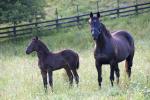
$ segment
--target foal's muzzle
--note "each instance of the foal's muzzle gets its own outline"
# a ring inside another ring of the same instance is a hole
[[[26,52],[26,54],[31,54],[29,53],[33,52],[27,49]]]

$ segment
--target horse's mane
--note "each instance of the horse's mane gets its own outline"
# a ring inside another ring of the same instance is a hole
[[[104,33],[105,33],[106,36],[110,38],[111,36],[110,31],[109,33],[109,29],[108,31],[103,23],[101,23],[103,28],[102,28]]]
[[[41,49],[47,54],[49,53],[49,49],[47,47],[42,41],[38,40],[40,48]]]

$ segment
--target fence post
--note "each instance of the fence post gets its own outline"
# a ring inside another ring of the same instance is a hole
[[[59,22],[58,18],[58,14],[57,7],[55,12],[56,18],[56,26],[57,32],[59,27],[59,23],[58,20]]]
[[[120,7],[119,2],[120,4],[119,0],[117,0],[117,17],[119,17],[119,9]]]
[[[97,5],[97,12],[99,12],[99,1],[98,0],[96,1]]]
[[[135,3],[135,12],[137,16],[138,14],[138,0],[136,0]]]
[[[14,24],[13,27],[13,33],[15,39],[16,36],[16,22],[12,23]]]
[[[14,44],[17,44],[17,40],[16,35],[17,37],[16,30],[16,26],[17,22],[14,21],[13,25],[14,23],[13,27],[13,31],[14,39],[13,40]],[[17,55],[17,51],[15,45],[14,48],[14,54]]]
[[[35,26],[37,34],[36,32],[37,35],[39,33],[38,26],[38,20],[36,16],[35,21]]]
[[[79,7],[77,3],[76,7],[77,13],[77,21],[78,29],[80,24],[79,21],[80,21],[79,18],[79,8],[77,7]]]

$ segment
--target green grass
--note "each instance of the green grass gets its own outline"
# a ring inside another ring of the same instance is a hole
[[[103,76],[102,88],[98,89],[97,74],[94,62],[93,52],[94,42],[91,36],[89,26],[85,24],[80,30],[76,27],[68,29],[60,30],[57,32],[53,31],[49,32],[45,32],[50,35],[40,37],[44,43],[48,46],[51,51],[59,51],[66,48],[70,48],[78,52],[80,57],[80,67],[78,71],[80,77],[80,81],[78,89],[75,84],[71,89],[69,86],[68,79],[63,69],[54,72],[54,93],[51,92],[49,87],[47,95],[44,93],[42,80],[38,66],[37,61],[36,53],[29,55],[25,55],[25,49],[29,42],[30,42],[30,38],[23,38],[17,39],[16,43],[12,40],[6,40],[0,42],[0,100],[54,100],[52,99],[59,100],[92,100],[90,99],[97,100],[146,100],[150,100],[150,53],[150,19],[149,14],[144,14],[146,15],[142,15],[135,17],[121,18],[112,20],[112,19],[105,20],[103,23],[107,26],[109,30],[113,31],[118,30],[126,30],[131,33],[135,40],[135,45],[136,49],[132,71],[131,81],[128,81],[125,71],[124,62],[119,64],[120,71],[120,82],[119,86],[115,83],[114,87],[111,87],[109,79],[109,70],[110,70],[109,66],[103,66],[102,76]]]

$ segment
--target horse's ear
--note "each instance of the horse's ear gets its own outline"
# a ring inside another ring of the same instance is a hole
[[[97,12],[97,17],[100,18],[100,14],[101,13]]]
[[[91,11],[90,16],[91,19],[93,17],[93,13]]]

